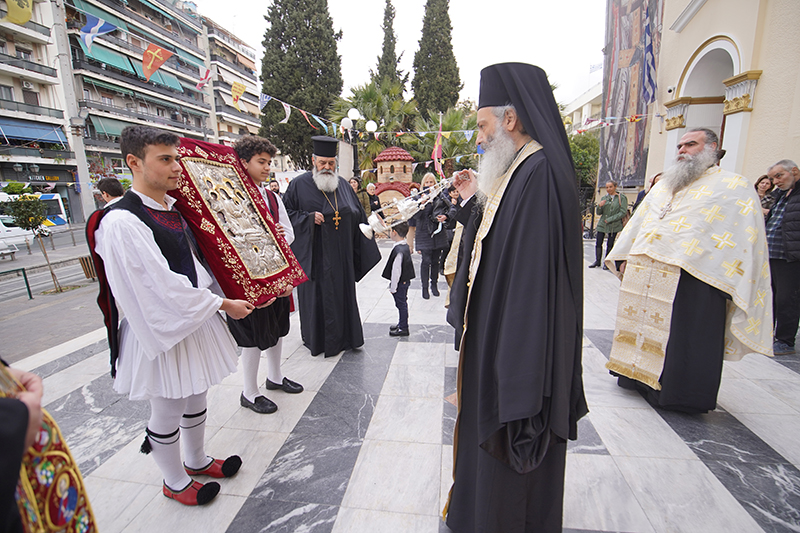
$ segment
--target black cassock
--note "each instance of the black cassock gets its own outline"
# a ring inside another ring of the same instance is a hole
[[[577,420],[587,412],[581,374],[582,316],[582,253],[577,196],[562,197],[543,149],[531,155],[515,170],[498,208],[491,229],[483,241],[482,259],[468,299],[467,272],[481,213],[471,208],[464,228],[463,255],[452,289],[448,318],[459,334],[464,315],[467,323],[459,369],[460,405],[455,437],[456,450],[453,486],[446,523],[455,532],[524,532],[561,531],[566,440],[577,438]]]
[[[292,250],[309,279],[297,287],[302,339],[313,355],[333,356],[344,350],[363,346],[363,332],[356,298],[355,283],[380,261],[380,253],[376,243],[364,236],[358,227],[358,223],[366,223],[366,216],[351,186],[341,176],[335,193],[327,193],[327,199],[313,181],[311,172],[292,179],[283,199],[295,233],[295,239],[291,246]],[[314,212],[322,212],[325,221],[320,225],[314,224]],[[339,215],[338,230],[334,219],[337,206]]]

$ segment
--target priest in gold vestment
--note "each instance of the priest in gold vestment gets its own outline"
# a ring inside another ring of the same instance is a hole
[[[606,367],[619,378],[619,386],[638,390],[653,406],[692,413],[704,412],[715,409],[724,360],[739,360],[748,353],[772,354],[772,300],[768,254],[763,218],[755,191],[749,181],[717,166],[718,139],[714,132],[700,128],[688,131],[680,140],[675,166],[667,170],[645,199],[623,231],[606,259],[606,265],[622,279],[612,351]]]

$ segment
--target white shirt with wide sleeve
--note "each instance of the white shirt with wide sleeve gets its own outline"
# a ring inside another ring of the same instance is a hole
[[[195,257],[198,287],[194,287],[186,276],[172,271],[157,245],[152,232],[137,216],[127,210],[115,209],[104,216],[96,233],[96,251],[103,260],[107,279],[122,319],[119,330],[120,351],[114,388],[117,392],[129,394],[131,400],[143,400],[155,397],[181,398],[204,392],[236,370],[237,362],[236,346],[220,313],[222,298],[210,290],[217,283]],[[162,205],[134,190],[145,206],[155,210],[166,210]],[[170,207],[175,200],[166,196],[166,201]]]

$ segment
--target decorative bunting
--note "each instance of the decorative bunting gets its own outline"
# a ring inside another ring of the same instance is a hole
[[[205,70],[205,74],[204,74],[196,85],[196,90],[198,91],[202,91],[202,90],[206,85],[210,79],[211,75],[211,73],[210,69],[206,68]]]
[[[240,100],[245,91],[246,87],[243,83],[237,82],[233,82],[231,89],[233,99],[233,103],[235,107],[238,111],[242,112],[242,111],[239,105]]]
[[[321,118],[316,115],[312,114],[312,116],[324,129],[327,135],[328,131],[328,128]]]
[[[91,52],[91,47],[95,38],[100,35],[103,35],[112,32],[118,28],[114,25],[109,23],[93,15],[86,14],[86,24],[80,31],[80,38],[83,42],[88,52]]]
[[[32,14],[32,8],[33,0],[11,0],[7,2],[7,7],[8,11],[7,16],[0,20],[0,22],[10,22],[21,26],[30,21]]]
[[[279,122],[279,123],[284,124],[288,122],[290,115],[291,111],[291,107],[288,104],[281,102],[284,108],[285,112],[286,115],[284,119]]]
[[[307,122],[313,129],[318,130],[318,128],[311,123],[307,115],[306,111],[299,109],[300,112]]]
[[[145,79],[149,82],[150,78],[154,72],[158,70],[163,63],[173,55],[173,52],[166,50],[159,46],[151,43],[143,54],[143,72]]]
[[[441,134],[444,138],[449,139],[452,132],[448,131],[444,132],[441,133]]]
[[[471,130],[467,131],[465,131],[463,132],[466,140],[468,141],[466,142],[470,142],[474,132]]]

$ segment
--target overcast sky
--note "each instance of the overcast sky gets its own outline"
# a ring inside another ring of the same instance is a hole
[[[480,69],[491,64],[508,61],[526,62],[540,66],[548,73],[550,81],[557,84],[556,99],[562,103],[567,104],[602,79],[602,72],[589,73],[589,66],[603,62],[603,49],[606,0],[450,0],[450,15],[453,28],[452,42],[463,86],[460,96],[477,102]],[[351,87],[369,82],[369,68],[375,69],[382,46],[383,33],[381,29],[385,0],[327,0],[335,30],[343,30],[343,38],[338,44],[338,51],[342,59],[343,96],[349,96]],[[263,55],[261,44],[267,24],[263,17],[267,13],[269,2],[255,2],[251,0],[196,0],[200,13],[208,16],[255,48],[259,64]],[[398,55],[404,51],[400,67],[413,75],[412,63],[421,34],[425,0],[392,0],[396,13],[394,23]]]

